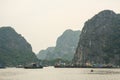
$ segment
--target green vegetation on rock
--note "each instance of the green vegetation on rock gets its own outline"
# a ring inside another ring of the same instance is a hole
[[[54,47],[50,47],[45,50],[41,50],[39,53],[38,55],[37,53],[37,57],[42,60],[48,60],[48,61],[52,60],[53,61],[57,59],[61,59],[67,61],[65,60],[71,61],[73,59],[76,48],[78,43],[80,32],[81,31],[73,31],[69,29],[70,30],[66,30],[60,37],[58,37],[56,44],[56,46]]]
[[[95,64],[106,64],[110,65],[108,64],[115,65],[120,65],[120,15],[113,12],[114,11],[109,10],[105,10],[101,12],[96,15],[91,19],[86,22],[83,28],[82,33],[81,33],[79,42],[76,52],[74,56],[74,62],[77,64],[81,64],[81,65],[86,63]]]
[[[23,65],[33,62],[37,61],[36,55],[32,52],[32,48],[30,44],[19,34],[12,28],[10,27],[1,27],[0,30],[0,64],[5,64],[7,66],[12,66]]]

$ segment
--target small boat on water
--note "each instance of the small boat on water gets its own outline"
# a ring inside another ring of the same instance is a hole
[[[26,69],[42,69],[44,67],[35,63],[30,63],[32,64],[29,64],[23,67]]]
[[[95,71],[93,70],[92,68],[91,72]]]
[[[24,66],[22,65],[17,65],[16,68],[24,68]]]

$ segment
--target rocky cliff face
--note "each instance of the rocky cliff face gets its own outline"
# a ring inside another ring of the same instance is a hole
[[[1,28],[0,29],[0,64],[6,64],[8,66],[15,66],[20,64],[24,64],[36,61],[37,59],[35,55],[32,51],[32,48],[30,44],[19,34],[12,28],[10,27],[3,27]]]
[[[41,50],[37,55],[38,59],[43,60],[47,60],[51,59],[52,56],[53,58],[54,53],[53,55],[54,49],[56,47],[49,47],[45,50]]]
[[[43,58],[47,60],[53,60],[59,58],[65,60],[69,60],[69,61],[73,59],[74,54],[78,43],[80,32],[81,31],[73,31],[69,29],[70,30],[67,30],[57,39],[56,46],[51,48],[51,47],[46,49],[46,50],[43,51],[43,50],[38,53],[40,54],[37,55],[39,59],[43,59]]]
[[[76,48],[76,52],[74,56],[74,60],[76,64],[83,65],[86,63],[95,64],[109,64],[120,65],[120,15],[113,12],[114,11],[109,10],[105,10],[101,12],[96,15],[91,19],[86,22],[83,28],[82,32],[80,36],[80,38],[77,49]]]

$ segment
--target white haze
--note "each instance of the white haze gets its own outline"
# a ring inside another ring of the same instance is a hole
[[[33,47],[33,51],[37,53],[42,49],[45,49],[50,46],[55,46],[57,37],[61,35],[66,29],[81,30],[83,26],[85,21],[86,21],[96,14],[102,10],[109,9],[114,11],[118,13],[120,13],[120,0],[0,0],[0,27],[5,26],[11,26],[19,33],[23,35],[32,46]]]

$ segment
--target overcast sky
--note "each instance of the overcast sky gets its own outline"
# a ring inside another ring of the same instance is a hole
[[[0,27],[5,26],[12,26],[18,33],[23,35],[28,42],[32,45],[33,51],[37,53],[42,49],[46,49],[47,47],[54,46],[56,45],[56,41],[57,37],[61,35],[66,29],[81,30],[83,26],[85,21],[89,19],[96,14],[102,10],[109,9],[115,11],[116,13],[120,13],[120,0],[0,0]]]

